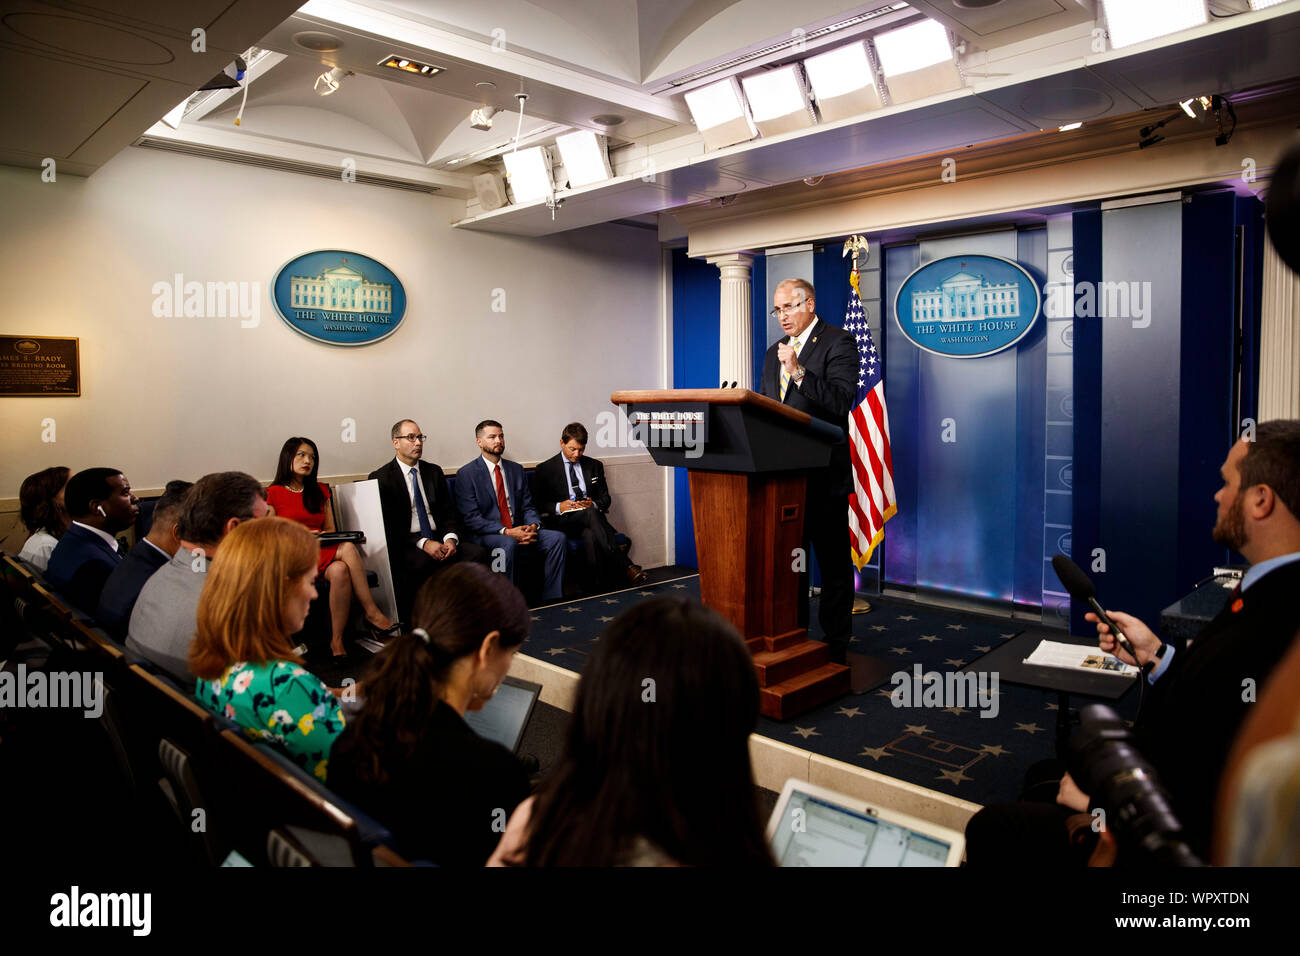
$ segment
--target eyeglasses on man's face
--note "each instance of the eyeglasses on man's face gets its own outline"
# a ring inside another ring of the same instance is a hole
[[[808,299],[802,299],[783,305],[778,305],[773,307],[769,314],[771,318],[778,319],[784,314],[788,314],[802,310],[807,303]]]
[[[410,434],[406,435],[397,436],[402,440],[414,443],[417,442],[422,443],[426,440],[427,436],[423,434]]]

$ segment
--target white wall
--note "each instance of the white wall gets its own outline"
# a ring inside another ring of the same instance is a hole
[[[42,184],[39,171],[0,166],[0,202],[6,226],[0,236],[0,288],[6,291],[0,332],[81,337],[82,398],[0,398],[0,498],[15,497],[23,476],[51,464],[120,466],[137,488],[157,488],[169,479],[235,468],[269,479],[282,441],[291,434],[306,434],[320,445],[322,475],[366,473],[392,456],[388,428],[398,417],[413,416],[430,436],[425,458],[456,468],[476,455],[472,425],[488,416],[504,422],[509,457],[532,461],[553,455],[564,423],[581,419],[592,430],[613,389],[664,384],[659,251],[655,231],[605,225],[541,239],[521,239],[453,230],[446,224],[465,207],[450,199],[130,148],[87,179],[67,176]],[[348,248],[385,262],[407,286],[408,314],[398,332],[372,347],[343,348],[312,342],[284,325],[269,298],[277,268],[299,254],[321,248]],[[154,318],[152,285],[179,273],[188,281],[261,282],[260,325],[242,329],[239,318]],[[342,442],[341,420],[356,419],[356,443]],[[56,421],[56,443],[41,442],[44,418]],[[505,291],[506,312],[491,311],[495,289]],[[589,451],[608,460],[621,451],[595,448]]]

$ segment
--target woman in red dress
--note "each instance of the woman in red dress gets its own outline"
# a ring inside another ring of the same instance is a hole
[[[275,477],[267,490],[267,499],[275,514],[301,523],[315,534],[335,532],[329,487],[317,481],[319,457],[316,444],[306,437],[291,437],[284,444],[280,454]],[[345,542],[336,546],[322,547],[318,571],[330,584],[329,599],[332,628],[331,650],[336,658],[346,657],[344,638],[352,597],[356,597],[362,608],[367,622],[378,637],[388,636],[395,626],[378,607],[371,596],[361,555],[354,544]]]

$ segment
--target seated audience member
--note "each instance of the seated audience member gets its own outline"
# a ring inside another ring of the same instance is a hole
[[[465,711],[479,709],[496,692],[529,628],[530,614],[521,593],[503,577],[478,564],[460,564],[424,586],[417,595],[412,620],[418,631],[398,638],[372,661],[362,706],[335,745],[328,785],[382,821],[393,832],[398,848],[407,858],[431,861],[444,866],[482,866],[498,843],[505,818],[530,792],[528,776],[520,762],[504,747],[475,733],[464,720]]]
[[[267,502],[277,515],[299,522],[316,534],[336,531],[328,486],[317,481],[319,458],[316,444],[306,437],[291,437],[283,444],[274,478],[267,490]],[[379,609],[371,595],[361,554],[353,543],[345,542],[339,545],[322,547],[318,574],[330,582],[329,600],[332,628],[331,649],[334,657],[347,657],[344,637],[353,595],[361,606],[368,624],[376,637],[396,636],[394,625]]]
[[[759,713],[759,689],[750,652],[734,627],[717,613],[685,597],[661,597],[645,600],[619,615],[601,637],[584,668],[562,757],[539,791],[516,810],[489,865],[567,866],[674,865],[728,867],[773,865],[757,800],[747,744]]]
[[[265,516],[268,508],[262,486],[254,477],[241,472],[226,472],[204,475],[188,492],[182,506],[177,531],[181,545],[168,563],[156,571],[143,586],[129,620],[127,649],[146,658],[187,685],[193,681],[187,664],[196,624],[196,611],[205,580],[229,532],[245,521]]]
[[[97,607],[101,591],[106,580],[122,559],[117,534],[130,528],[139,512],[138,501],[124,475],[115,468],[92,468],[77,473],[69,480],[65,493],[66,508],[74,521],[51,553],[46,573],[50,585],[77,607],[89,614]]]
[[[20,488],[20,517],[30,536],[23,545],[18,556],[21,560],[42,573],[46,571],[50,554],[71,523],[65,507],[64,494],[71,471],[66,466],[55,466],[29,476],[23,482]]]
[[[504,557],[504,574],[513,581],[517,548],[540,550],[545,563],[542,601],[554,601],[561,598],[565,557],[565,537],[562,533],[541,528],[540,518],[533,507],[523,468],[518,463],[503,459],[505,444],[502,426],[497,421],[485,420],[476,426],[475,435],[481,454],[458,470],[455,493],[459,511],[467,530],[489,554],[500,548]]]
[[[303,668],[290,639],[303,625],[316,594],[314,583],[320,548],[312,535],[296,521],[272,517],[239,525],[222,540],[220,560],[214,562],[196,609],[196,634],[189,655],[189,669],[195,676],[194,697],[210,710],[240,724],[250,737],[278,744],[305,770],[325,780],[331,747],[345,727],[339,700],[325,684]]]
[[[399,617],[409,621],[412,602],[423,583],[431,576],[461,561],[487,562],[488,555],[475,544],[460,541],[460,520],[442,469],[436,464],[422,460],[425,438],[416,422],[405,419],[394,424],[390,432],[396,458],[367,476],[378,482],[387,545]]]
[[[1215,864],[1234,866],[1300,866],[1300,635],[1298,631],[1285,658],[1278,665],[1247,716],[1233,746],[1224,774],[1215,824]]]
[[[585,455],[588,434],[583,424],[574,422],[562,430],[560,453],[536,466],[531,483],[531,497],[541,515],[544,526],[581,542],[583,585],[588,592],[599,590],[606,580],[638,583],[648,578],[643,569],[632,563],[618,546],[615,531],[606,516],[611,504],[610,492],[606,483],[603,462]]]
[[[1143,622],[1123,612],[1107,611],[1137,651],[1137,661],[1118,648],[1107,626],[1089,612],[1087,619],[1097,624],[1101,650],[1140,667],[1151,686],[1133,728],[1139,752],[1151,763],[1168,792],[1188,846],[1200,859],[1208,859],[1215,798],[1231,744],[1252,703],[1244,699],[1243,687],[1264,685],[1300,628],[1300,516],[1300,421],[1274,421],[1258,424],[1254,441],[1237,441],[1220,469],[1224,486],[1215,494],[1218,511],[1213,540],[1245,556],[1251,566],[1218,615],[1183,650],[1162,642]],[[1090,811],[1092,803],[1067,773],[1061,780],[1056,804],[1029,803],[987,806],[967,822],[967,865],[1080,864],[1092,848],[1066,844],[1066,821],[1073,813]],[[1120,862],[1133,849],[1119,845]]]
[[[180,546],[177,527],[181,503],[192,482],[174,480],[167,483],[164,492],[154,505],[149,533],[140,539],[113,571],[105,583],[94,617],[98,623],[116,639],[124,641],[132,610],[142,588],[156,570],[169,562]]]

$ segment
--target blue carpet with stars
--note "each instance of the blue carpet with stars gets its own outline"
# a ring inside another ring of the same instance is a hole
[[[1056,697],[1050,692],[1000,683],[997,717],[988,718],[969,708],[895,707],[889,695],[895,684],[888,682],[859,694],[850,694],[782,722],[759,717],[758,734],[835,759],[981,804],[1014,800],[1019,795],[1025,772],[1033,763],[1055,757]],[[885,660],[893,671],[911,673],[914,665],[943,674],[959,670],[1019,633],[1025,624],[1007,619],[872,596],[872,612],[854,616],[851,651]],[[603,628],[622,611],[645,598],[666,593],[684,593],[699,599],[699,575],[693,575],[533,610],[531,635],[521,652],[579,673]],[[1136,695],[1130,694],[1120,713],[1127,718]],[[817,597],[812,598],[811,619],[817,621]],[[821,631],[814,625],[810,636],[819,640]]]

